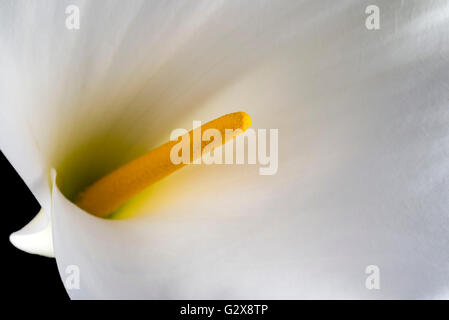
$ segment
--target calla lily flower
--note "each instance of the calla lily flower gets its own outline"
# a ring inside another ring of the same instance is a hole
[[[79,286],[66,287],[72,299],[165,298],[251,298],[449,298],[449,178],[448,152],[449,148],[449,6],[446,1],[374,1],[380,12],[380,28],[371,31],[366,25],[368,3],[357,1],[74,1],[43,1],[2,1],[0,11],[0,148],[41,204],[42,210],[27,226],[11,235],[11,243],[23,251],[55,258],[64,284],[75,266],[79,272]],[[251,115],[253,128],[279,129],[278,171],[273,175],[259,175],[258,165],[191,165],[156,183],[125,205],[114,220],[95,217],[73,204],[74,193],[114,169],[167,141],[173,128],[191,129],[193,120],[207,121],[240,109]],[[67,5],[78,6],[80,14],[79,30],[65,27]],[[373,265],[380,276],[380,287],[370,288],[367,283]]]

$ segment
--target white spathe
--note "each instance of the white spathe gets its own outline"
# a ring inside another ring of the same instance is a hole
[[[42,209],[35,217],[35,218],[20,230],[10,235],[10,242],[16,247],[26,252],[40,255],[48,257],[54,257],[51,222],[51,221]]]
[[[50,255],[50,245],[33,248],[24,237],[42,236],[51,219],[54,253],[63,282],[69,265],[80,267],[80,289],[67,290],[71,298],[447,298],[449,287],[448,151],[449,147],[449,7],[445,1],[379,1],[381,30],[370,31],[365,28],[365,7],[373,3],[356,1],[285,1],[101,1],[40,2],[3,1],[0,13],[0,147],[38,199],[45,213],[35,232],[21,232],[11,236],[13,243],[26,251]],[[254,128],[279,128],[279,169],[275,176],[258,176],[259,165],[227,166],[191,166],[171,175],[151,191],[146,202],[134,208],[143,216],[121,221],[101,220],[82,211],[65,198],[54,178],[61,178],[61,185],[80,184],[90,170],[100,174],[165,141],[176,127],[190,128],[193,119],[205,121],[239,109],[251,115]],[[65,29],[65,5],[79,5],[82,20],[79,31]],[[367,290],[365,267],[376,264],[380,271],[380,290]],[[95,140],[94,148],[83,149],[83,145]]]

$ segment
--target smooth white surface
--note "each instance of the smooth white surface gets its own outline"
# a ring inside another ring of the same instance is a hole
[[[30,2],[2,2],[0,41],[1,85],[0,146],[44,207],[49,205],[50,185],[48,172],[78,144],[101,132],[106,138],[110,134],[149,148],[167,140],[172,129],[191,126],[192,120],[206,120],[241,109],[251,115],[254,128],[279,128],[279,170],[275,176],[258,176],[258,166],[196,166],[187,168],[164,180],[139,209],[148,215],[125,221],[108,221],[89,216],[65,199],[54,183],[51,208],[55,254],[63,280],[67,265],[80,266],[81,289],[68,292],[74,298],[448,298],[449,278],[449,179],[449,84],[449,7],[446,1],[377,1],[381,9],[381,30],[368,32],[365,27],[365,8],[372,2],[354,1],[150,1],[66,2],[80,5],[82,18],[80,31],[65,30],[64,1]],[[375,264],[381,269],[381,291],[365,289],[365,266]],[[120,164],[140,151],[117,146],[116,162]],[[92,155],[86,155],[87,168],[101,166]],[[114,140],[103,139],[104,146],[114,146]]]
[[[17,248],[29,253],[41,255],[48,257],[54,257],[52,231],[51,221],[44,212],[42,209],[30,222],[20,230],[10,235],[10,241]]]

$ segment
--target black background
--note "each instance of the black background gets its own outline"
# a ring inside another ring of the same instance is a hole
[[[2,153],[0,151],[0,178],[1,188],[0,197],[2,221],[1,226],[1,244],[3,249],[2,262],[2,276],[5,277],[2,281],[2,291],[8,294],[8,298],[15,300],[19,299],[68,300],[67,294],[64,288],[58,272],[55,259],[29,254],[22,251],[14,247],[9,240],[9,235],[25,226],[40,210],[40,206],[32,194],[23,181]]]

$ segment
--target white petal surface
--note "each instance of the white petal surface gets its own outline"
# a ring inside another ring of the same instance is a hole
[[[72,33],[63,27],[65,2],[50,2],[48,7],[9,1],[1,17],[18,15],[23,18],[9,21],[9,33],[2,30],[1,45],[9,50],[6,66],[19,65],[12,74],[14,90],[1,89],[17,108],[2,108],[2,123],[15,123],[2,130],[1,147],[31,188],[34,180],[49,185],[44,178],[33,178],[54,165],[66,194],[69,183],[78,186],[168,138],[171,130],[178,127],[191,128],[191,120],[206,120],[241,109],[251,114],[254,128],[279,128],[279,170],[275,176],[259,176],[257,166],[192,166],[170,176],[151,190],[145,203],[134,209],[147,215],[124,221],[106,221],[88,215],[69,202],[53,183],[52,212],[55,255],[64,281],[68,265],[78,265],[81,277],[80,290],[68,290],[71,298],[447,298],[449,283],[448,217],[449,89],[449,7],[445,1],[381,1],[381,30],[369,32],[364,25],[366,3],[357,1],[206,1],[107,2],[79,2],[82,15],[81,30]],[[365,266],[378,265],[381,271],[381,290],[365,289]],[[42,162],[26,156],[33,144],[10,138],[16,131],[39,142]],[[93,138],[101,148],[83,149],[82,145]],[[27,70],[31,70],[26,89],[18,90]],[[64,162],[77,149],[83,150],[68,165]],[[34,128],[31,135],[23,132],[27,122]]]
[[[36,254],[48,257],[54,257],[53,247],[52,230],[51,221],[46,213],[42,209],[27,225],[20,230],[10,235],[10,242],[19,249],[29,253]]]

